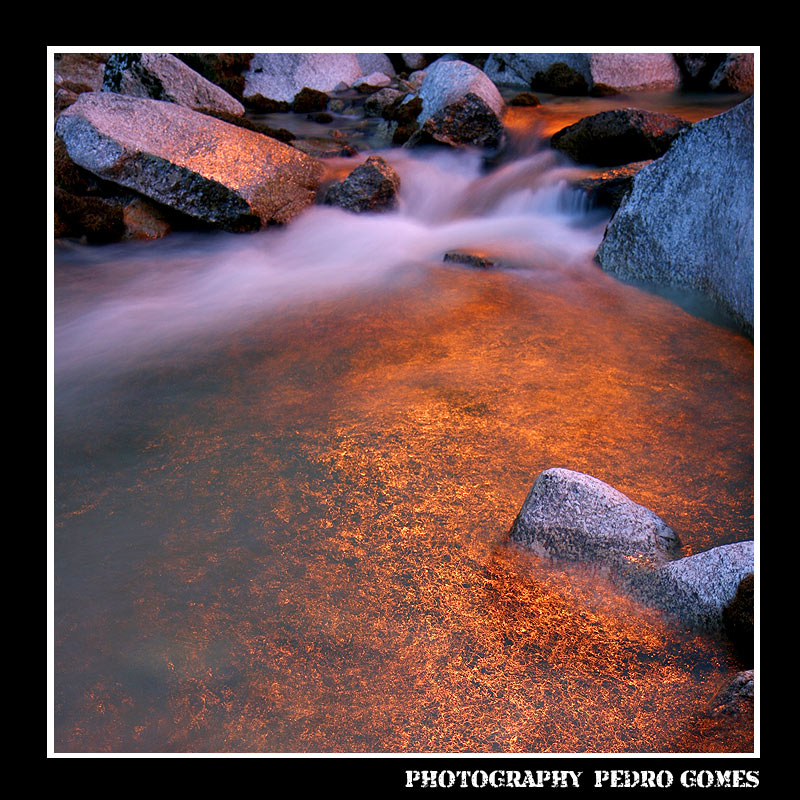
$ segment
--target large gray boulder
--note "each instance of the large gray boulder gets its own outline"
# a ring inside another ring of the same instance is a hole
[[[106,92],[80,94],[77,101],[59,116],[55,128],[73,162],[99,177],[128,188],[209,225],[235,230],[248,230],[272,223],[286,223],[312,202],[324,167],[316,160],[270,137],[224,122],[176,104]]]
[[[500,53],[490,55],[484,66],[485,73],[499,85],[532,89],[558,94],[610,94],[637,91],[653,91],[679,88],[681,81],[681,74],[677,63],[670,53]]]
[[[636,503],[622,493],[595,477],[563,468],[551,468],[541,473],[535,481],[511,529],[511,539],[527,547],[540,555],[578,561],[590,561],[614,567],[626,564],[653,566],[664,564],[679,555],[680,542],[674,531],[652,511]]]
[[[648,582],[647,588],[639,584],[639,595],[652,606],[659,607],[691,626],[720,631],[724,629],[724,611],[732,603],[743,578],[754,571],[754,541],[744,541],[724,545],[683,558],[657,568]]]
[[[505,110],[505,103],[498,89],[482,70],[464,61],[440,59],[428,67],[418,93],[422,106],[416,122],[421,126],[423,142],[431,139],[444,144],[456,146],[471,145],[482,147],[496,147],[501,143],[504,132],[502,121]]]
[[[624,279],[703,292],[730,315],[745,333],[751,333],[754,319],[754,133],[753,100],[749,99],[725,113],[696,123],[677,137],[667,152],[635,175],[630,192],[623,201],[607,228],[595,258],[604,270]]]
[[[221,112],[238,115],[245,113],[241,103],[221,88],[208,80],[175,56],[168,53],[113,54],[106,62],[102,90],[136,97],[160,100],[174,103],[202,112]]]
[[[297,93],[305,87],[328,93],[342,86],[350,87],[359,79],[376,72],[394,76],[395,71],[387,55],[380,53],[255,53],[245,76],[244,100],[266,100],[291,103]]]

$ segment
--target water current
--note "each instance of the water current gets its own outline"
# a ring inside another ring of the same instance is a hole
[[[513,112],[506,121],[516,155],[488,171],[477,153],[378,148],[401,176],[401,206],[390,214],[358,215],[316,204],[286,227],[251,234],[175,233],[162,240],[97,246],[59,241],[54,262],[54,704],[57,752],[460,752],[597,753],[747,752],[753,749],[753,719],[731,723],[708,716],[708,702],[742,665],[722,637],[690,631],[637,604],[583,566],[548,563],[509,544],[506,534],[537,473],[554,465],[591,473],[659,514],[682,538],[684,555],[754,536],[754,343],[685,303],[617,281],[592,262],[610,212],[589,208],[569,180],[586,173],[546,147],[552,130],[617,101],[568,99]],[[646,99],[693,121],[723,110],[720,100]],[[492,255],[501,265],[487,270],[442,261],[445,252],[459,249]],[[352,167],[350,158],[327,161],[332,175]]]

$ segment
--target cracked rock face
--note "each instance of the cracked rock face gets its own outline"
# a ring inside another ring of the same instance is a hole
[[[270,137],[225,122],[172,103],[104,92],[84,94],[58,117],[56,130],[73,162],[98,176],[135,191],[173,209],[212,226],[233,230],[250,230],[272,223],[286,223],[313,201],[323,168],[315,159]]]
[[[512,527],[511,538],[542,555],[579,561],[591,561],[616,567],[627,563],[651,566],[663,564],[678,556],[680,544],[677,536],[668,525],[649,509],[637,504],[616,489],[589,475],[561,468],[553,468],[542,472],[537,478]]]

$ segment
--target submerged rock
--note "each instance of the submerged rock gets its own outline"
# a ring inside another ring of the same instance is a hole
[[[369,156],[365,162],[357,167],[342,181],[331,186],[327,191],[324,202],[329,205],[337,206],[356,213],[367,212],[379,212],[392,209],[397,206],[400,178],[396,171],[380,156]]]
[[[593,561],[613,567],[624,563],[659,565],[671,560],[679,553],[680,542],[672,529],[652,511],[634,502],[614,488],[592,476],[562,468],[552,468],[541,473],[534,483],[511,529],[511,539],[542,555],[579,561]]]
[[[530,87],[538,91],[564,96],[581,96],[589,93],[589,82],[582,72],[562,61],[558,61],[548,66],[545,70],[536,72],[530,80]]]
[[[303,87],[293,98],[291,106],[291,110],[296,113],[307,113],[326,110],[331,97],[325,92],[307,87]]]
[[[580,163],[613,166],[657,158],[664,154],[678,134],[692,125],[688,122],[674,115],[647,111],[633,108],[625,108],[601,112],[584,118],[573,124],[562,129],[551,137],[551,146]]]
[[[754,134],[753,98],[749,99],[724,113],[696,123],[677,137],[665,154],[635,174],[632,187],[609,224],[595,257],[604,270],[624,279],[703,292],[747,334],[752,335],[754,316]]]
[[[509,100],[509,105],[516,106],[524,106],[531,107],[538,106],[541,104],[537,95],[527,91],[524,91],[517,94]]]
[[[449,251],[444,254],[443,259],[444,262],[457,263],[477,268],[487,269],[499,266],[499,262],[491,257],[477,253],[473,253],[465,251]]]
[[[502,142],[504,131],[502,120],[505,110],[505,103],[495,85],[480,69],[466,62],[458,60],[439,60],[427,68],[425,77],[417,94],[423,105],[416,121],[421,127],[420,133],[408,141],[410,145],[433,141],[453,146],[473,145],[479,147],[497,147]]]
[[[561,468],[552,468],[544,471],[538,476],[510,530],[509,539],[544,557],[589,563],[601,568],[612,581],[643,604],[661,611],[690,627],[722,632],[741,580],[754,571],[754,541],[747,541],[724,545],[680,559],[680,542],[674,531],[652,511],[635,503],[616,489],[589,475]]]
[[[206,224],[233,230],[251,230],[267,224],[287,222],[313,201],[323,168],[319,162],[292,147],[264,135],[232,125],[172,103],[104,92],[81,94],[76,102],[58,116],[56,131],[65,144],[71,160],[97,176],[133,190]]]
[[[718,690],[710,703],[709,709],[712,716],[727,715],[735,715],[752,711],[754,696],[754,669],[749,669],[738,673],[727,683]]]
[[[241,103],[221,88],[205,78],[178,58],[168,53],[134,53],[130,54],[113,54],[106,63],[102,87],[103,91],[119,93],[125,95],[171,102],[200,112],[217,111],[240,115],[245,111]]]
[[[631,190],[633,183],[633,178],[639,170],[651,163],[650,159],[605,170],[599,174],[577,179],[571,183],[572,187],[582,192],[592,206],[602,206],[613,209],[618,208],[626,194]]]

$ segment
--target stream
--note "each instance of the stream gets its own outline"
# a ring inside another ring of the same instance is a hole
[[[478,753],[650,753],[753,752],[753,720],[710,718],[708,702],[742,665],[725,639],[684,629],[632,600],[585,566],[548,562],[509,543],[507,533],[538,472],[558,465],[594,475],[660,515],[681,537],[684,555],[754,537],[754,343],[712,316],[697,298],[662,295],[609,277],[592,260],[611,212],[591,208],[568,182],[589,170],[570,164],[547,146],[547,136],[564,125],[621,101],[614,98],[552,98],[541,107],[512,109],[506,121],[514,155],[488,171],[477,153],[376,148],[401,175],[401,206],[389,213],[368,216],[316,204],[287,226],[249,234],[174,233],[161,240],[101,245],[57,241],[53,269],[54,329],[54,705],[57,752]],[[695,120],[726,110],[720,98],[648,95],[641,103]],[[502,266],[485,270],[443,261],[444,252],[461,249],[493,256]],[[353,167],[353,159],[326,160],[332,176]]]

